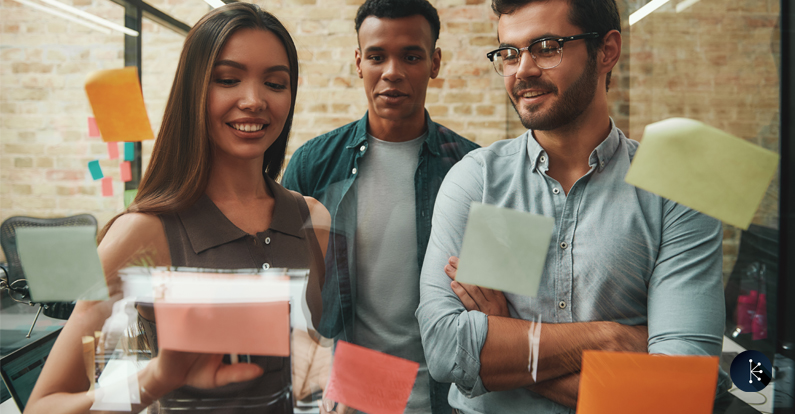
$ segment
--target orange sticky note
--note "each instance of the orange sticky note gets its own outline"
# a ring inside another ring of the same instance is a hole
[[[160,302],[156,301],[154,305],[159,348],[201,353],[226,354],[230,353],[289,357],[289,301],[250,303],[192,303]]]
[[[118,143],[116,142],[107,142],[109,159],[117,159],[119,158],[119,154]]]
[[[130,161],[125,161],[120,163],[120,169],[121,181],[124,182],[128,182],[132,180],[131,165]]]
[[[107,142],[124,141],[140,141],[154,138],[150,122],[144,104],[143,97],[136,67],[127,67],[122,69],[106,70],[94,72],[88,76],[85,87],[102,139]]]
[[[718,357],[710,356],[672,356],[596,351],[584,351],[578,397],[577,414],[666,414],[685,411],[692,414],[708,414],[712,413],[718,374]]]
[[[335,350],[331,373],[326,390],[325,398],[371,414],[402,414],[405,409],[419,369],[419,363],[397,357],[339,340]]]
[[[113,196],[113,187],[112,178],[110,177],[106,177],[101,179],[102,187],[102,195],[107,197],[109,196]]]
[[[99,131],[96,121],[97,120],[93,117],[88,117],[88,136],[91,137],[100,137],[100,129]]]

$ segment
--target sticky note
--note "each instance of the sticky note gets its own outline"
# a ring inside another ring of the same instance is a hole
[[[370,414],[402,414],[405,409],[419,369],[419,363],[417,363],[339,340],[335,349],[331,372],[324,398],[337,402]]]
[[[114,196],[113,195],[113,185],[112,178],[110,177],[104,177],[106,178],[102,178],[101,182],[102,188],[102,195],[106,197]]]
[[[544,266],[554,225],[553,218],[520,211],[474,202],[471,206],[462,246],[456,280],[461,282],[531,297],[536,296]]]
[[[128,182],[132,180],[131,165],[130,161],[125,161],[120,163],[120,171],[121,181],[124,182]]]
[[[124,161],[133,161],[135,158],[135,146],[133,142],[125,142],[124,145]]]
[[[132,189],[134,190],[125,190],[123,195],[124,197],[124,204],[125,208],[130,207],[128,206],[132,203],[136,196],[138,191],[137,189]]]
[[[290,354],[289,339],[289,305],[287,301],[252,303],[178,303],[162,302],[156,300],[154,306],[157,323],[158,344],[161,348],[189,352],[208,353],[265,355],[286,357]]]
[[[116,142],[109,142],[107,143],[109,159],[117,159],[119,158],[119,154],[118,143]]]
[[[109,142],[118,141],[140,141],[154,138],[150,122],[144,104],[143,97],[136,67],[126,67],[122,69],[104,70],[91,73],[86,80],[85,87],[102,139]]]
[[[31,227],[17,228],[16,233],[18,251],[22,267],[30,289],[32,299],[36,302],[56,302],[73,301],[78,299],[93,300],[103,300],[108,298],[108,291],[104,275],[97,251],[95,228],[91,226],[77,226],[73,227]]]
[[[104,176],[100,165],[98,160],[93,160],[88,163],[88,167],[93,180],[98,180],[103,178]]]
[[[88,133],[89,137],[100,137],[100,132],[97,125],[96,120],[94,117],[88,117]]]
[[[628,183],[676,202],[740,228],[747,229],[776,171],[780,155],[700,122],[683,118],[672,118],[646,126],[643,138],[624,181]]]
[[[685,411],[694,414],[707,414],[712,413],[718,374],[718,357],[708,356],[671,356],[599,351],[584,351],[580,381],[577,408],[577,414],[665,414]]]

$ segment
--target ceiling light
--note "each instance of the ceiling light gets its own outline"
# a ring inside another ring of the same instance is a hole
[[[670,0],[653,0],[648,3],[635,12],[629,16],[629,25],[631,26],[659,8],[660,7],[668,2]]]
[[[225,3],[221,0],[204,0],[205,2],[214,8],[218,8],[225,5],[227,3]]]
[[[38,4],[25,0],[15,0],[17,2],[30,7],[56,16],[76,23],[100,32],[107,34],[111,34],[111,30],[80,19],[74,17],[50,8],[42,6]]]
[[[701,0],[684,0],[676,5],[676,12],[679,13],[683,11],[696,3],[700,1]]]
[[[79,16],[98,24],[131,36],[139,36],[138,32],[94,15],[65,4],[55,0],[40,0],[43,2]]]

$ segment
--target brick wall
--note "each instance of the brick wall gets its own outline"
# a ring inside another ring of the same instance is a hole
[[[727,3],[719,0],[702,0],[677,14],[676,3],[670,2],[630,28],[631,47],[629,56],[630,72],[629,105],[630,109],[629,132],[634,139],[640,139],[646,124],[673,117],[685,117],[698,120],[773,151],[779,151],[779,77],[778,68],[780,60],[778,19],[780,2],[769,0],[750,0]],[[753,220],[755,224],[778,228],[778,204],[779,184],[776,176]],[[741,232],[732,226],[724,225],[724,273],[727,277],[736,260]],[[632,2],[635,9],[646,2],[642,0]]]
[[[104,171],[115,179],[115,197],[101,197],[99,183],[92,181],[85,166],[89,160],[106,157],[106,147],[99,139],[87,137],[86,118],[92,114],[83,90],[84,77],[93,70],[123,66],[123,36],[115,32],[109,36],[34,10],[10,0],[0,0],[0,220],[15,215],[50,217],[90,212],[103,224],[123,208],[116,160],[101,160]],[[630,28],[627,23],[628,14],[645,4],[646,0],[617,0],[623,19],[624,43],[620,63],[614,70],[609,97],[612,119],[632,138],[639,139],[645,124],[673,116],[685,116],[698,119],[775,150],[778,144],[778,79],[770,47],[778,12],[776,0],[746,0],[730,4],[716,0],[702,0],[681,14],[675,13],[673,2]],[[443,56],[440,76],[429,84],[426,107],[435,120],[484,146],[525,132],[504,92],[502,81],[484,55],[496,45],[496,19],[490,9],[490,0],[433,0],[443,22],[438,44]],[[299,51],[301,75],[296,115],[288,155],[310,138],[360,118],[366,110],[367,101],[354,67],[355,36],[353,18],[361,0],[275,0],[256,2],[282,20],[293,35]],[[143,30],[143,91],[153,128],[157,132],[184,38],[147,20]],[[211,8],[198,0],[150,0],[150,4],[191,25]],[[122,8],[108,0],[62,0],[89,12],[122,24]],[[778,185],[774,182],[754,222],[776,227]],[[727,227],[725,248],[728,270],[736,253],[739,232]],[[144,143],[144,166],[148,161],[153,142]],[[753,65],[736,52],[740,51],[753,57]]]

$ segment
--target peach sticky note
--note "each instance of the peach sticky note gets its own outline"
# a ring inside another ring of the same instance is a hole
[[[121,181],[124,182],[128,182],[132,180],[131,165],[130,161],[125,161],[120,163],[120,169]]]
[[[102,195],[107,197],[112,196],[113,196],[113,185],[112,178],[110,177],[106,177],[101,179],[102,187]]]
[[[100,132],[97,125],[96,120],[96,118],[92,117],[88,117],[88,129],[89,137],[100,137]]]
[[[119,154],[118,143],[116,142],[107,142],[109,159],[117,159],[119,158]]]
[[[686,411],[693,414],[705,414],[712,413],[718,374],[718,357],[708,356],[672,356],[596,351],[584,351],[577,407],[577,414],[665,414]]]
[[[154,138],[150,122],[144,104],[143,97],[136,67],[127,67],[122,69],[104,70],[91,73],[86,80],[85,87],[102,139],[107,142],[124,141],[140,141]]]
[[[289,305],[287,301],[248,303],[173,303],[156,301],[154,305],[157,327],[158,343],[161,348],[189,352],[207,353],[267,355],[272,356],[289,356]]]
[[[404,412],[419,369],[419,363],[400,358],[339,340],[335,350],[331,373],[326,390],[325,398],[371,414],[400,414]]]

